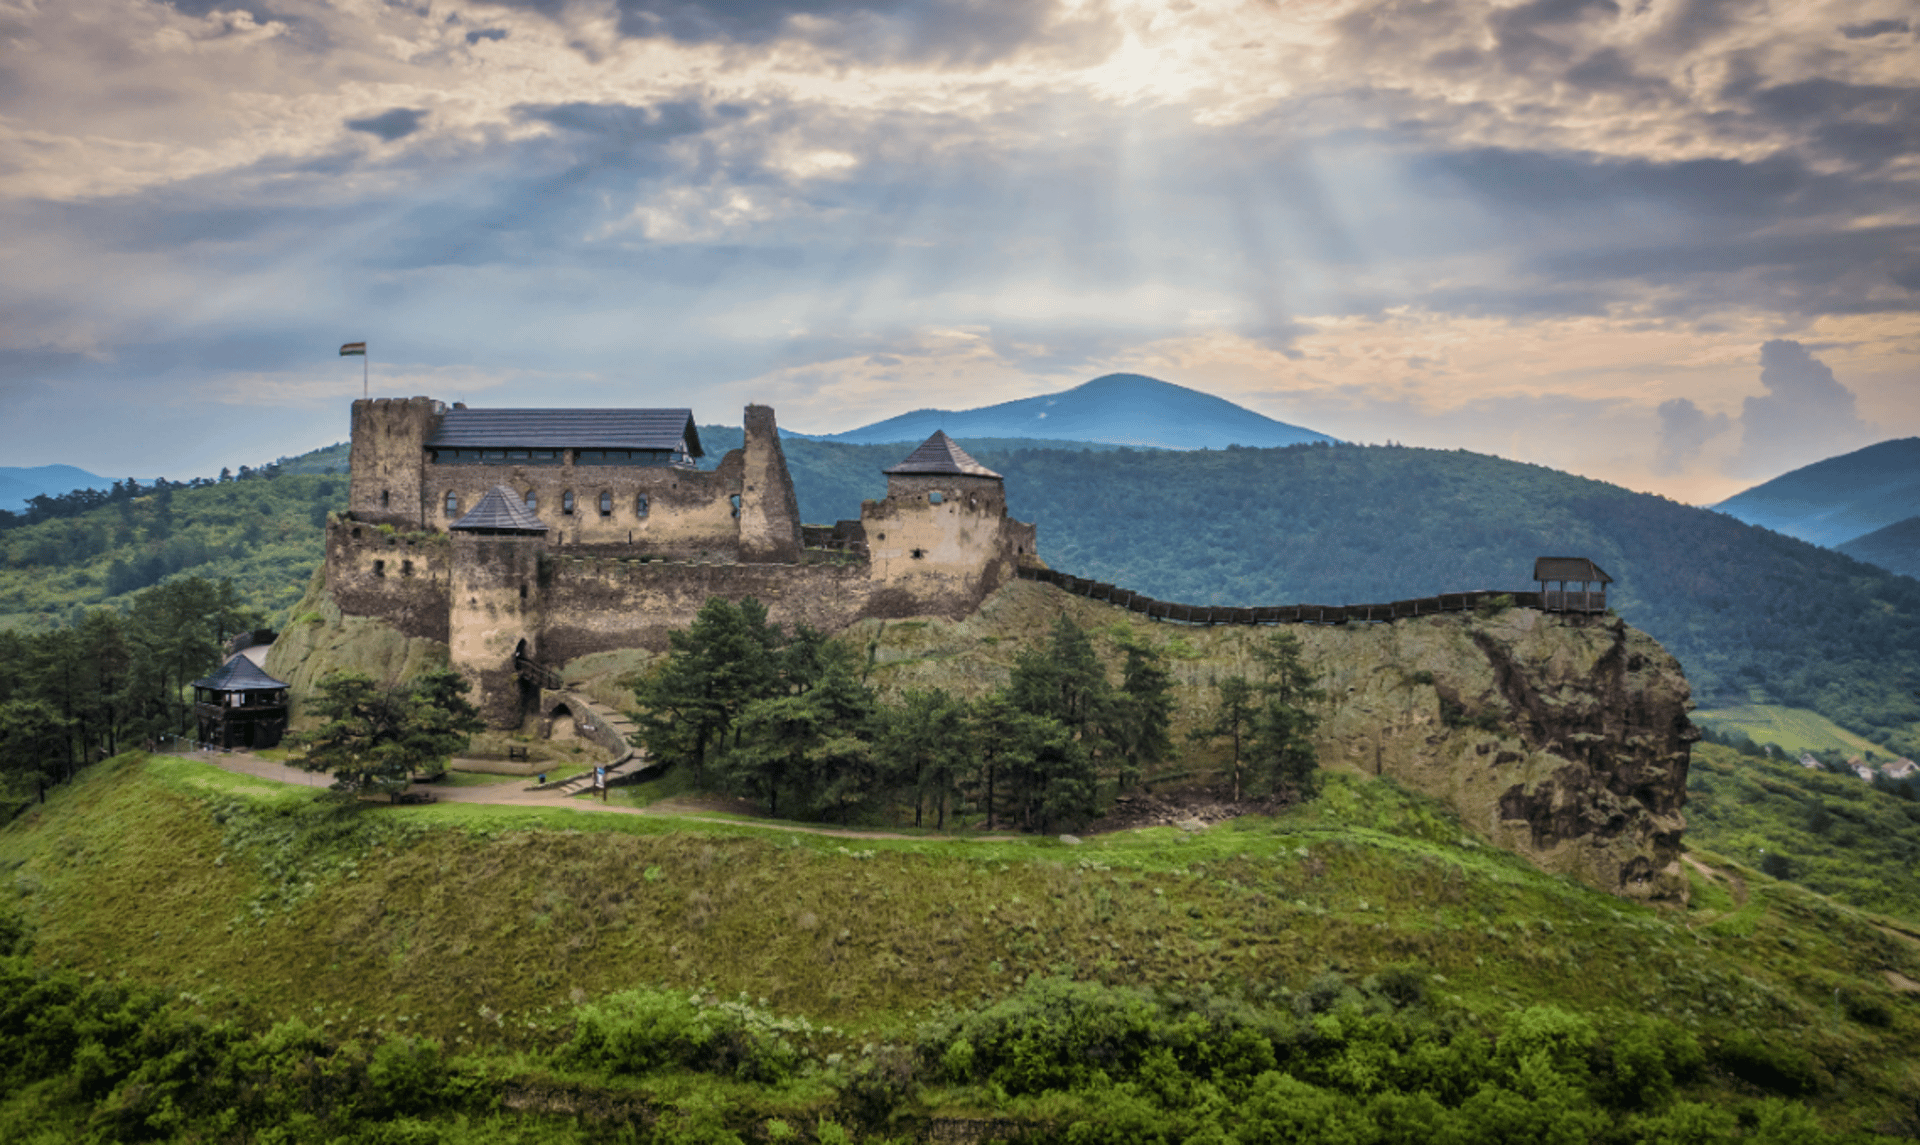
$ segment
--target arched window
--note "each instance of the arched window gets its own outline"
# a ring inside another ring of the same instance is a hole
[[[569,515],[573,514],[575,505],[574,493],[569,490],[563,492],[562,499],[561,510],[563,514]]]
[[[639,493],[636,498],[636,507],[635,509],[637,517],[645,518],[649,515],[650,507],[648,495],[644,493]]]
[[[612,494],[608,491],[604,491],[600,494],[599,501],[599,509],[602,516],[611,516],[613,511],[613,499]]]
[[[528,512],[533,513],[537,513],[538,503],[538,497],[537,490],[529,489],[525,494],[523,501],[524,505]]]
[[[451,490],[447,492],[445,500],[445,513],[449,518],[457,514],[459,505],[459,501],[457,492]]]
[[[730,496],[731,510],[731,515],[736,518],[740,517],[741,507],[741,497],[738,493]]]

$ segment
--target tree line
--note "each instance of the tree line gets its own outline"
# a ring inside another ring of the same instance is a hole
[[[770,813],[853,821],[911,809],[913,825],[943,828],[953,815],[973,815],[984,827],[1046,832],[1083,822],[1097,813],[1100,793],[1139,786],[1149,766],[1167,759],[1173,751],[1171,677],[1159,652],[1139,642],[1121,640],[1118,680],[1111,678],[1088,633],[1064,616],[1057,620],[1044,646],[1018,654],[1006,686],[972,700],[938,689],[907,690],[894,702],[883,701],[867,683],[858,652],[802,625],[790,634],[768,620],[765,606],[751,597],[736,603],[709,598],[687,630],[671,633],[669,657],[635,684],[637,744],[656,758],[690,767],[701,784],[764,803]],[[1244,764],[1267,790],[1299,796],[1311,793],[1315,771],[1308,704],[1318,698],[1291,634],[1277,632],[1261,648],[1262,679],[1223,682],[1223,719],[1194,738],[1235,737],[1235,798]]]
[[[136,593],[125,615],[111,609],[93,609],[76,625],[40,633],[0,632],[0,799],[17,806],[34,798],[47,784],[68,781],[82,766],[153,738],[189,733],[194,723],[186,686],[221,665],[227,639],[262,624],[262,614],[240,601],[231,583],[188,576]]]

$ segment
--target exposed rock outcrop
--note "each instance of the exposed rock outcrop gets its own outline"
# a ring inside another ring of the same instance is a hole
[[[1491,615],[1456,613],[1374,625],[1290,626],[1327,693],[1317,740],[1322,766],[1384,776],[1451,804],[1470,829],[1542,866],[1631,899],[1681,901],[1688,887],[1679,865],[1689,745],[1698,737],[1687,718],[1690,689],[1678,663],[1653,639],[1612,616],[1575,617],[1515,608]],[[871,647],[873,682],[885,689],[938,686],[971,696],[1001,685],[1018,651],[1044,642],[1053,618],[1064,611],[1085,627],[1110,633],[1122,628],[1165,651],[1177,685],[1179,732],[1210,717],[1221,677],[1258,674],[1250,650],[1276,629],[1156,624],[1043,585],[1022,582],[1006,586],[968,620],[862,624],[853,634]]]

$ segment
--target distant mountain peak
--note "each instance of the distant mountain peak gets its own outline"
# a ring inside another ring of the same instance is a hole
[[[1711,507],[1740,520],[1823,546],[1837,547],[1907,518],[1920,503],[1920,436],[1885,441],[1795,469]]]
[[[1113,372],[1066,390],[967,410],[919,409],[852,430],[815,436],[822,440],[855,444],[916,443],[941,430],[957,438],[1041,438],[1178,450],[1217,449],[1233,445],[1265,447],[1336,441],[1326,434],[1281,422],[1205,392],[1139,374]]]

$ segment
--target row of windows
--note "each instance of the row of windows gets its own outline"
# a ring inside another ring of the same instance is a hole
[[[450,490],[445,494],[444,509],[445,515],[450,518],[457,517],[461,513],[459,492]],[[611,492],[601,491],[598,501],[600,514],[605,518],[614,515],[614,497]],[[648,494],[643,493],[635,495],[634,512],[636,517],[645,518],[649,516],[650,504]],[[562,514],[571,515],[576,512],[576,498],[572,490],[562,492],[560,510]],[[538,514],[538,491],[529,489],[524,495],[523,502],[529,512]],[[734,515],[738,516],[738,496],[734,500]]]
[[[437,449],[430,452],[435,464],[482,464],[557,465],[565,463],[567,452],[574,453],[574,464],[586,466],[630,466],[651,467],[692,465],[692,457],[683,450],[580,450],[576,451],[527,449]]]

